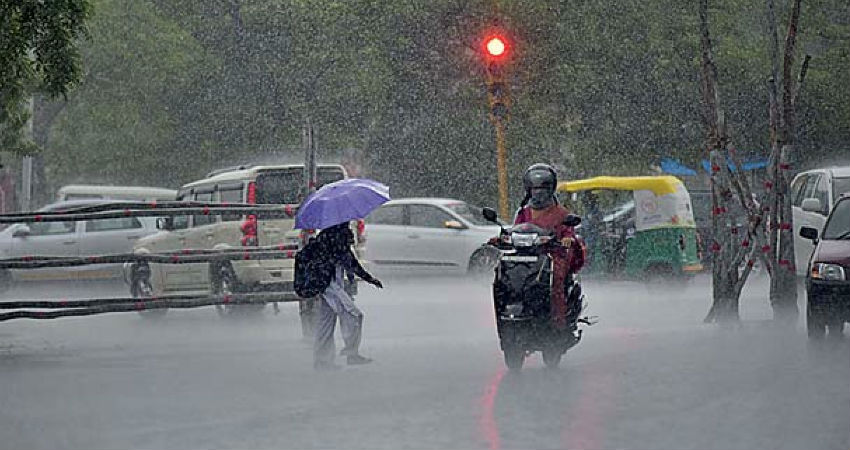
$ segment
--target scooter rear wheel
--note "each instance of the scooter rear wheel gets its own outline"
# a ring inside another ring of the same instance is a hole
[[[543,349],[542,353],[543,361],[547,368],[553,369],[558,368],[562,357],[563,353],[560,349],[558,349],[553,346],[552,348]]]

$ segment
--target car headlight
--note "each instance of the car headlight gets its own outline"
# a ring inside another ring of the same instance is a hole
[[[813,279],[818,279],[828,281],[842,281],[846,280],[844,268],[841,265],[828,263],[813,263],[811,271],[811,275]]]

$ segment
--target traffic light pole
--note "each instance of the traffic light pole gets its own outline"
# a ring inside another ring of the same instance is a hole
[[[483,53],[486,66],[486,81],[490,111],[489,117],[495,128],[497,155],[498,187],[499,201],[499,215],[505,220],[510,220],[508,201],[507,153],[505,139],[505,123],[508,119],[508,113],[510,105],[510,98],[508,86],[505,80],[504,66],[508,52],[508,41],[498,35],[493,35],[483,42]]]
[[[497,158],[498,182],[499,204],[499,214],[505,220],[510,220],[508,206],[507,161],[507,152],[505,144],[505,133],[503,120],[498,117],[493,117],[492,121],[495,127],[496,136]]]

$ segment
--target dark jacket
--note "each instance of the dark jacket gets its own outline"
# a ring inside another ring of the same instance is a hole
[[[368,282],[374,281],[374,277],[365,270],[359,262],[354,253],[351,247],[354,242],[354,236],[347,223],[325,229],[315,238],[316,244],[316,251],[314,256],[323,260],[318,266],[323,267],[330,271],[329,282],[333,277],[337,266],[341,265],[351,281],[355,275]]]

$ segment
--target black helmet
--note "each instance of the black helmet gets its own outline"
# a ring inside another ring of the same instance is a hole
[[[557,184],[557,175],[555,170],[551,165],[539,163],[531,166],[527,169],[523,177],[523,184],[527,197],[532,208],[537,209],[542,209],[550,206],[556,202],[554,196]]]

